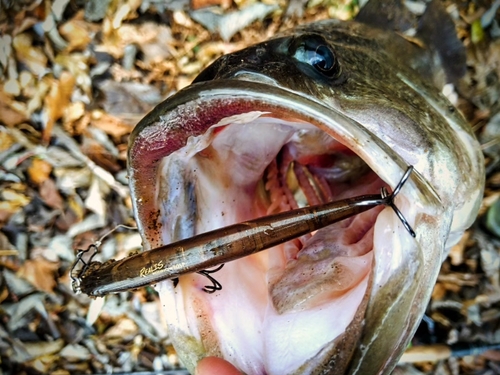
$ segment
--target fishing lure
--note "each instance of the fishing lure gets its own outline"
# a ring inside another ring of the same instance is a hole
[[[415,233],[393,201],[414,169],[410,166],[390,195],[384,186],[379,195],[364,195],[319,205],[306,207],[259,218],[204,233],[128,257],[118,261],[112,260],[102,263],[91,260],[97,252],[97,247],[93,246],[78,252],[76,261],[71,270],[71,277],[73,281],[73,290],[77,293],[81,292],[93,296],[98,296],[125,291],[153,284],[166,279],[173,279],[175,284],[179,276],[188,273],[196,272],[208,278],[213,284],[203,288],[205,292],[212,293],[223,288],[211,274],[221,269],[224,263],[264,250],[322,228],[368,210],[379,205],[385,205],[391,207],[411,236],[415,237]],[[78,263],[84,264],[75,277],[73,274]],[[87,261],[82,258],[90,249],[94,250]],[[216,265],[216,269],[208,270]]]

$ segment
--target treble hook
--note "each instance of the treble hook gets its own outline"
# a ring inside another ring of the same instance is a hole
[[[208,270],[204,270],[197,272],[197,273],[202,275],[206,277],[214,284],[211,285],[205,286],[201,289],[207,293],[211,294],[217,291],[222,290],[222,286],[211,274],[218,272],[225,265],[223,264],[220,265],[214,269]]]
[[[75,293],[80,293],[80,283],[82,275],[86,272],[90,265],[92,260],[98,251],[98,246],[95,244],[90,244],[87,249],[77,249],[76,259],[73,265],[70,270],[69,274],[72,281],[72,288]],[[88,260],[86,261],[82,258],[84,254],[88,253],[92,248],[94,251],[90,256]],[[76,276],[74,274],[75,268],[80,262],[84,265],[78,272]]]
[[[402,178],[391,194],[390,195],[385,187],[381,187],[381,196],[384,201],[385,199],[385,204],[391,208],[402,223],[405,228],[411,236],[415,238],[416,234],[404,216],[395,204],[394,199],[398,194],[405,183],[407,181],[413,170],[413,166],[409,166]]]

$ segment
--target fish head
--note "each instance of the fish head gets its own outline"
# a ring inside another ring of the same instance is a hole
[[[202,291],[208,280],[198,273],[181,276],[176,286],[169,280],[158,285],[172,340],[184,364],[191,372],[202,357],[213,355],[225,358],[247,374],[362,374],[389,373],[406,347],[423,314],[447,248],[456,243],[475,218],[483,192],[484,180],[482,153],[467,123],[443,95],[417,72],[424,52],[398,35],[353,22],[326,21],[308,25],[217,60],[190,85],[156,107],[134,128],[129,145],[129,179],[137,222],[146,250],[217,228],[299,206],[378,192],[383,185],[394,188],[410,164],[416,169],[394,202],[416,232],[416,239],[411,236],[390,208],[377,208],[294,241],[226,264],[223,269],[212,275],[224,287],[212,295]]]

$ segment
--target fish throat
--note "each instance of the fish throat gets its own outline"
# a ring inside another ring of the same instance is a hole
[[[318,127],[299,119],[274,117],[270,112],[252,111],[220,119],[203,134],[190,137],[184,146],[162,160],[158,172],[160,182],[158,197],[163,242],[168,243],[235,223],[300,207],[367,194],[377,194],[383,186],[387,186],[356,153]],[[265,356],[270,344],[287,357],[298,347],[305,344],[308,350],[300,350],[303,356],[289,357],[289,370],[324,351],[326,357],[331,358],[332,347],[342,347],[345,355],[355,346],[357,336],[345,332],[361,332],[351,327],[361,324],[367,302],[373,259],[374,227],[383,207],[377,207],[368,211],[295,240],[227,264],[213,276],[224,287],[212,294],[205,293],[207,282],[205,276],[193,274],[181,277],[179,283],[183,290],[190,290],[192,294],[184,301],[193,309],[208,309],[217,312],[209,322],[203,322],[207,330],[214,329],[234,337],[233,345],[241,345],[242,336],[253,343],[266,343],[258,357]],[[291,347],[285,348],[278,345],[291,320],[304,327],[306,333],[291,340]],[[234,313],[235,303],[256,325],[258,332],[243,332]],[[230,349],[215,345],[212,354],[219,355]],[[256,372],[265,373],[270,370],[261,369]]]

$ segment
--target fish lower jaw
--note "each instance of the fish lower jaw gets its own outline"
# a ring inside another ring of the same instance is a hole
[[[226,264],[223,269],[212,275],[222,286],[222,290],[209,295],[203,291],[208,281],[203,275],[193,274],[181,277],[176,288],[169,280],[159,287],[167,319],[174,332],[174,343],[179,346],[195,342],[200,351],[192,350],[189,358],[182,359],[191,368],[205,355],[223,356],[247,374],[310,373],[307,363],[326,362],[337,349],[350,353],[362,332],[362,320],[376,287],[389,280],[378,274],[388,259],[391,271],[398,266],[391,256],[401,259],[404,255],[399,247],[393,249],[391,244],[396,238],[409,236],[390,208],[378,207],[323,229],[301,239],[299,243],[290,242]],[[333,200],[367,194],[377,194],[385,183],[362,162],[360,158],[341,143],[309,124],[278,119],[259,113],[231,119],[217,126],[203,136],[191,139],[186,147],[174,153],[161,163],[162,181],[159,197],[164,242],[168,243],[183,237],[203,232],[302,204],[300,196]],[[406,205],[405,190],[398,197],[396,202],[412,224],[415,214],[410,205]],[[308,174],[299,189],[291,190],[290,169],[296,180],[304,167]],[[193,233],[179,232],[181,219],[194,221]],[[286,199],[273,197],[277,182],[281,189],[278,195],[289,195]],[[292,156],[292,163],[283,164],[284,150]],[[274,163],[278,168],[278,177],[268,177]],[[334,161],[342,160],[344,168]],[[348,366],[341,360],[337,366]]]

